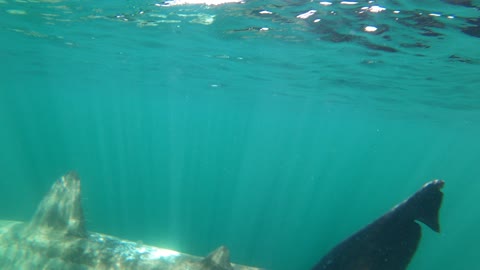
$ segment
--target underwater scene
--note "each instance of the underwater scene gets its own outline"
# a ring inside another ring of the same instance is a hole
[[[106,1],[78,0],[0,0],[0,269],[181,269],[199,270],[254,269],[291,270],[314,269],[375,270],[478,269],[480,167],[480,2],[476,0],[381,0],[377,1],[229,0]],[[155,258],[173,258],[172,252],[161,256],[153,246],[202,257],[212,254],[195,267],[187,257],[188,265],[143,267],[131,261],[156,253]],[[133,250],[142,254],[111,265],[101,258],[118,258]],[[371,246],[387,239],[380,253],[368,253]],[[65,255],[61,252],[67,242],[79,252]],[[343,239],[359,240],[357,246],[346,248]],[[54,264],[39,264],[41,258],[57,258]],[[106,241],[124,250],[105,248]],[[368,234],[354,234],[365,227]],[[85,256],[87,249],[98,255]]]

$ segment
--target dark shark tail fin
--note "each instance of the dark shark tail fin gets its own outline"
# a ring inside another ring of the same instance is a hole
[[[439,232],[440,228],[439,221],[439,210],[441,206],[443,195],[441,189],[444,185],[443,180],[435,180],[426,184],[418,191],[406,200],[395,207],[390,211],[348,238],[336,246],[326,255],[322,259],[313,269],[316,270],[357,270],[361,269],[376,270],[405,270],[413,257],[420,241],[421,235],[421,226],[415,221],[419,221],[425,224],[433,230]]]
[[[78,176],[75,172],[70,172],[62,177],[54,183],[49,192],[40,203],[29,226],[29,230],[44,230],[67,235],[73,235],[82,237],[86,235],[85,223],[81,201],[81,195],[80,180]]]
[[[418,191],[406,201],[398,207],[405,207],[405,211],[409,211],[414,215],[412,218],[419,221],[423,223],[436,232],[440,232],[439,217],[439,212],[441,205],[443,197],[443,193],[441,191],[444,185],[444,181],[440,180],[434,180],[427,183]]]

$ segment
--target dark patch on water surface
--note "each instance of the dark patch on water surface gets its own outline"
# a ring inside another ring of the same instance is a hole
[[[407,21],[410,23],[405,25],[410,26],[418,29],[433,28],[445,28],[445,24],[441,22],[434,16],[428,15],[430,14],[418,13],[420,14],[415,14],[409,17],[404,20],[400,20],[401,23]]]
[[[470,64],[478,64],[479,62],[480,61],[476,61],[470,58],[460,56],[456,55],[450,55],[449,57],[449,61],[452,62],[458,62]]]
[[[360,37],[355,35],[348,34],[344,34],[333,31],[332,30],[329,34],[324,37],[322,37],[322,40],[328,41],[336,43],[349,42],[354,42],[361,38]]]
[[[475,37],[480,38],[480,26],[470,26],[472,27],[467,27],[462,30],[465,34]]]
[[[467,7],[474,7],[473,2],[470,0],[442,0],[445,2],[454,5],[462,6]]]
[[[368,42],[363,42],[365,43],[360,43],[370,49],[375,50],[377,50],[387,52],[398,52],[398,50],[392,47],[377,44]]]
[[[249,27],[238,29],[234,29],[228,32],[234,33],[237,32],[246,32],[259,31],[263,28],[259,27],[252,26],[254,27]]]
[[[419,42],[415,42],[417,43],[401,43],[400,46],[406,48],[430,48],[430,46]]]
[[[359,44],[365,47],[373,50],[377,50],[387,52],[397,52],[398,50],[392,47],[384,45],[377,44],[372,42],[367,38],[363,36],[351,34],[345,34],[337,32],[331,28],[329,31],[324,30],[327,28],[323,28],[325,29],[319,31],[321,35],[321,40],[336,43],[342,43],[346,42]]]
[[[422,36],[433,37],[439,37],[444,35],[439,33],[428,29],[425,29],[421,34]]]
[[[480,38],[480,19],[478,18],[471,18],[467,20],[467,23],[471,24],[471,26],[466,27],[462,29],[462,32],[470,36]]]

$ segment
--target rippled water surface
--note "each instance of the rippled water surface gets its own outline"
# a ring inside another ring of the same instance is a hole
[[[409,269],[476,269],[476,245],[480,239],[477,210],[480,143],[480,27],[478,1],[362,1],[358,2],[280,1],[251,1],[213,5],[186,5],[181,1],[66,1],[0,0],[0,206],[0,219],[28,220],[53,180],[73,168],[82,176],[84,204],[88,229],[203,256],[221,244],[228,245],[234,262],[280,270],[309,269],[329,248],[417,190],[426,181],[437,178],[445,179],[445,199],[441,214],[441,234],[425,229],[422,241]]]

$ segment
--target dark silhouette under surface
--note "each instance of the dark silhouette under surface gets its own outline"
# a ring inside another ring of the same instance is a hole
[[[443,195],[441,189],[444,185],[444,181],[440,180],[434,180],[426,184],[418,191],[406,200],[395,207],[390,211],[348,238],[336,246],[326,255],[322,259],[312,270],[405,270],[410,262],[418,246],[421,236],[421,228],[417,221],[420,221],[436,232],[440,231],[439,221],[438,216],[442,201]]]

